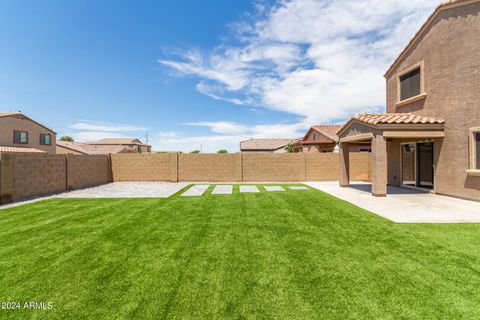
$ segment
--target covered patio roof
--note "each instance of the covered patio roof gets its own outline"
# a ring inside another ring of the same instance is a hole
[[[349,186],[349,144],[370,142],[372,151],[372,194],[375,196],[386,196],[387,192],[387,141],[391,139],[436,139],[444,137],[444,126],[445,120],[434,118],[421,116],[410,113],[388,113],[384,114],[358,114],[354,116],[341,127],[338,133],[339,139],[339,166],[340,170],[339,177],[340,186],[344,187]]]

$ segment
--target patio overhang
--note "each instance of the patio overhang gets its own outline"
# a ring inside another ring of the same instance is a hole
[[[372,195],[377,196],[386,196],[388,176],[387,169],[387,142],[393,139],[412,139],[419,140],[440,139],[444,137],[444,120],[424,117],[419,116],[407,113],[400,113],[396,114],[362,114],[356,115],[349,120],[338,132],[339,140],[339,182],[340,186],[345,187],[349,186],[349,145],[351,144],[371,142],[372,155],[371,158]]]

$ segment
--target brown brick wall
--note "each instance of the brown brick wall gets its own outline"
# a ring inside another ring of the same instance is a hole
[[[338,154],[330,153],[313,154],[303,153],[291,154],[253,153],[238,153],[234,154],[111,154],[113,181],[178,181],[207,182],[260,182],[264,181],[281,182],[314,181],[333,181],[338,180]],[[370,180],[370,154],[351,152],[350,157],[351,180]]]
[[[110,182],[110,160],[109,155],[67,155],[67,188],[71,189],[75,189],[90,186],[104,184]]]
[[[37,154],[33,155],[27,154],[2,154],[0,164],[1,175],[0,176],[0,190],[1,202],[5,203],[23,198],[31,197],[49,193],[64,191],[66,188],[66,160],[65,156],[61,155]]]
[[[197,182],[201,181],[210,182],[233,182],[242,181],[242,154],[237,153],[235,154],[179,154],[178,177],[180,181],[192,181]]]
[[[371,153],[362,152],[360,153],[350,153],[350,179],[353,181],[371,181]]]
[[[243,156],[243,181],[248,182],[259,182],[263,181],[280,182],[284,182],[305,181],[305,153],[286,154],[246,153],[241,156]]]
[[[306,153],[306,181],[333,181],[338,180],[338,167],[339,163],[338,158],[338,154],[334,153],[320,153],[316,154],[312,153]]]
[[[0,158],[0,193],[2,203],[49,193],[63,191],[67,188],[78,188],[106,183],[110,181],[192,181],[219,182],[263,182],[334,181],[338,179],[338,154],[329,153],[319,154],[298,153],[291,154],[251,153],[235,154],[114,154],[110,156],[104,155],[69,155],[25,154],[2,154]],[[351,180],[370,180],[370,159],[368,153],[350,153]]]
[[[140,154],[112,154],[111,157],[112,175],[113,181],[168,181],[172,182],[178,180],[177,169],[177,158],[179,156],[175,153],[165,154],[151,154],[144,153]]]

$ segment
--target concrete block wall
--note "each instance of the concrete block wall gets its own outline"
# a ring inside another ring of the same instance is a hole
[[[350,153],[350,181],[371,181],[371,153],[363,152],[357,153]],[[338,158],[337,163],[338,165]],[[333,180],[339,180],[338,179]]]
[[[294,154],[245,153],[227,154],[130,154],[92,155],[5,154],[0,154],[0,203],[6,203],[24,198],[107,183],[111,181],[162,181],[175,182],[179,181],[206,182],[290,182],[313,181],[338,181],[338,154],[329,153],[319,154],[298,153]],[[370,153],[350,153],[350,180],[371,180]]]
[[[133,153],[131,154],[112,154],[111,157],[112,181],[163,181],[174,182],[178,181],[178,153],[167,153],[163,154],[159,153]]]
[[[75,155],[69,154],[67,157],[67,189],[76,189],[91,186],[105,184],[111,181],[110,156],[108,155]]]
[[[338,154],[334,153],[306,153],[306,181],[334,181],[338,180],[339,166]]]
[[[178,181],[185,181],[200,182],[204,181],[213,182],[231,182],[242,181],[242,154],[237,153],[235,154],[179,154],[178,163]]]
[[[291,154],[285,153],[281,154],[263,153],[243,153],[243,162],[243,182],[260,182],[264,181],[271,182],[288,182],[305,181],[306,177],[305,162],[305,153],[297,153]]]
[[[111,168],[114,181],[160,181],[225,182],[260,182],[264,181],[275,182],[323,181],[338,181],[338,154],[330,153],[311,154],[307,153],[286,154],[258,153],[237,153],[234,154],[111,154]],[[352,153],[350,155],[350,179],[370,181],[370,153]]]
[[[36,196],[44,194],[58,192],[66,190],[66,172],[67,170],[66,157],[62,155],[38,154],[11,154],[5,153],[1,155],[0,166],[1,173],[0,178],[0,199],[1,203],[6,203],[20,199]]]

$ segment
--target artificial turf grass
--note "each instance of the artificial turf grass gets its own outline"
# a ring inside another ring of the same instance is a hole
[[[23,317],[88,319],[97,318],[218,318],[327,319],[474,318],[479,314],[480,286],[480,225],[404,225],[392,223],[347,203],[315,190],[242,194],[237,192],[230,196],[212,195],[210,189],[203,197],[180,197],[179,193],[168,199],[97,199],[93,200],[55,199],[0,211],[0,301],[52,301],[55,309],[43,311],[0,311],[0,318],[18,319]]]

